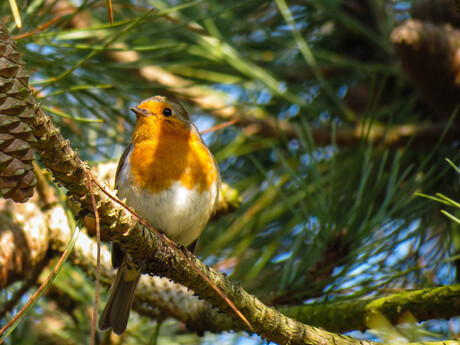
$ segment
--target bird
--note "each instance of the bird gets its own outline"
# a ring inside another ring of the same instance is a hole
[[[216,209],[218,203],[221,178],[216,160],[204,142],[195,126],[191,121],[188,113],[179,102],[164,96],[154,96],[129,109],[136,115],[137,121],[130,143],[120,158],[115,177],[115,187],[118,198],[126,200],[126,204],[151,225],[179,245],[185,247],[194,252],[198,238]],[[119,336],[126,330],[135,290],[142,272],[137,269],[129,254],[123,252],[118,243],[112,243],[112,266],[118,269],[107,303],[99,319],[99,329],[104,330],[111,328]]]

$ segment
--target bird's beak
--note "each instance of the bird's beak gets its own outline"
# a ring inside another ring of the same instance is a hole
[[[140,116],[145,116],[149,115],[149,112],[147,110],[136,107],[130,107],[129,109],[134,112],[137,118],[142,117]]]

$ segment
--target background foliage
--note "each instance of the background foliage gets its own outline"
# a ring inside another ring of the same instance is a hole
[[[451,284],[457,281],[456,268],[460,248],[458,225],[441,215],[439,203],[414,195],[442,193],[455,199],[459,192],[458,177],[444,158],[459,164],[458,139],[449,139],[449,132],[460,124],[455,107],[445,112],[406,77],[390,38],[392,31],[410,17],[426,20],[433,2],[455,18],[455,2],[429,1],[418,2],[381,0],[237,1],[114,1],[114,25],[109,25],[105,3],[99,0],[69,1],[18,1],[24,25],[17,30],[6,1],[0,4],[1,21],[16,35],[30,72],[35,95],[83,158],[95,163],[117,159],[129,140],[134,121],[127,108],[154,94],[172,95],[186,103],[200,131],[232,118],[238,123],[203,136],[219,162],[223,179],[240,193],[242,204],[236,211],[209,224],[199,243],[198,256],[221,269],[266,303],[295,305],[379,295],[403,290]],[[73,303],[72,308],[54,304],[52,296],[42,299],[34,317],[29,317],[8,341],[13,344],[45,341],[39,327],[48,328],[47,341],[60,338],[78,344],[87,342],[93,283],[82,271],[68,265],[56,283],[57,291],[65,290]],[[241,343],[240,335],[207,335],[204,339],[185,332],[182,326],[168,321],[161,327],[160,343]],[[459,332],[457,319],[446,322],[429,322],[413,328],[407,339],[453,338]],[[152,321],[133,314],[123,343],[146,343],[154,336]],[[435,135],[424,136],[422,128],[439,128]]]

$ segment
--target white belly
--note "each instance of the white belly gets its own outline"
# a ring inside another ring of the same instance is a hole
[[[156,194],[149,192],[141,191],[135,187],[134,179],[127,167],[129,159],[131,154],[128,154],[118,176],[117,186],[118,190],[118,197],[121,199],[126,198],[127,205],[132,208],[143,218],[150,224],[158,230],[164,233],[172,240],[180,245],[187,246],[197,239],[209,220],[216,206],[218,189],[218,183],[216,182],[209,191],[200,192],[199,188],[195,188],[190,190],[181,185],[180,182],[175,182],[171,187]]]

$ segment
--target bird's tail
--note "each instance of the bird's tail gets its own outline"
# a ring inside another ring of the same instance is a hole
[[[105,330],[111,327],[114,332],[119,335],[123,333],[126,329],[129,317],[131,307],[133,302],[135,290],[141,275],[140,271],[129,263],[123,263],[119,268],[114,282],[111,289],[111,293],[108,301],[99,319],[99,330]]]

